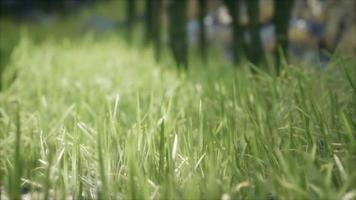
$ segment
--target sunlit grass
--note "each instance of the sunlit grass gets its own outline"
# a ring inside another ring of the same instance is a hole
[[[66,198],[72,196],[78,199],[126,199],[174,199],[219,199],[223,198],[274,199],[355,199],[356,178],[355,167],[356,100],[355,89],[356,66],[354,62],[342,59],[336,60],[326,71],[312,71],[301,68],[284,68],[278,78],[263,72],[251,73],[247,66],[241,66],[237,69],[218,62],[203,66],[195,61],[187,74],[179,73],[167,61],[157,66],[150,51],[130,48],[122,41],[113,35],[99,41],[88,35],[76,40],[63,39],[59,40],[47,39],[40,44],[33,43],[32,39],[23,35],[14,50],[7,67],[17,72],[17,79],[0,94],[0,166],[2,194],[16,199],[20,195],[31,195],[35,198]]]
[[[136,41],[129,46],[118,37],[122,31],[100,35],[84,34],[83,23],[96,14],[112,20],[121,20],[124,14],[121,1],[111,1],[113,3],[86,7],[80,14],[45,25],[26,23],[19,25],[0,19],[1,35],[0,41],[1,65],[0,119],[0,185],[1,199],[31,196],[35,199],[66,199],[70,197],[77,199],[342,199],[347,200],[356,198],[356,152],[356,64],[352,59],[335,58],[328,69],[321,71],[308,70],[306,66],[292,68],[284,67],[278,77],[262,70],[252,73],[249,64],[234,67],[211,54],[208,66],[202,65],[191,52],[191,64],[188,73],[177,71],[169,58],[169,52],[162,55],[162,64],[156,64],[150,48],[142,48],[141,41]]]

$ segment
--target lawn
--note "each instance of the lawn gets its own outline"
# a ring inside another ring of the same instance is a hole
[[[356,198],[356,64],[354,60],[336,56],[325,70],[315,70],[305,66],[283,67],[279,77],[258,68],[252,71],[249,63],[234,67],[224,62],[211,60],[207,66],[193,59],[188,72],[176,70],[174,64],[167,59],[158,64],[154,60],[152,49],[129,46],[123,39],[111,33],[99,39],[89,33],[77,39],[48,37],[37,43],[30,33],[23,31],[8,60],[3,78],[3,89],[0,94],[0,183],[1,199],[27,197],[38,199],[175,199],[335,199],[351,200]]]

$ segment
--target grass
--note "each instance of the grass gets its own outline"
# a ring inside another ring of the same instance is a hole
[[[334,58],[329,68],[323,71],[312,71],[302,67],[284,67],[278,77],[262,71],[253,74],[246,63],[236,68],[213,59],[206,67],[194,59],[188,74],[178,73],[168,59],[160,64],[155,63],[151,49],[130,48],[118,37],[110,35],[99,40],[89,34],[74,40],[49,37],[38,43],[28,34],[22,33],[6,66],[4,80],[11,78],[15,72],[17,78],[0,93],[0,182],[2,198],[17,199],[26,195],[38,199],[66,199],[70,197],[77,199],[337,199],[350,200],[356,197],[356,104],[356,62],[350,59]]]
[[[245,65],[237,69],[216,62],[204,67],[196,62],[187,75],[177,73],[172,66],[162,66],[154,63],[151,50],[136,51],[127,47],[119,38],[111,37],[98,41],[89,36],[79,40],[47,40],[41,44],[33,44],[25,34],[13,53],[8,67],[17,70],[18,77],[10,87],[1,93],[1,135],[1,178],[2,192],[16,200],[22,191],[41,196],[45,199],[73,197],[77,199],[120,199],[124,198],[141,199],[157,198],[162,199],[218,199],[222,198],[275,199],[353,199],[356,194],[355,154],[356,150],[355,137],[356,130],[355,63],[349,60],[338,59],[325,71],[318,72],[300,68],[284,68],[279,78],[263,72],[252,74]]]

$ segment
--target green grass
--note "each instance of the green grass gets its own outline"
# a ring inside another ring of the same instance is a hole
[[[345,59],[336,60],[328,70],[318,72],[300,68],[285,68],[279,78],[263,72],[252,74],[246,65],[238,69],[216,62],[204,67],[196,61],[188,74],[178,73],[170,63],[159,65],[155,64],[150,49],[136,51],[114,36],[97,41],[89,35],[79,40],[46,40],[40,44],[35,44],[24,34],[15,49],[7,67],[17,71],[17,78],[0,96],[1,121],[0,125],[1,181],[3,195],[18,199],[21,190],[28,189],[35,197],[60,199],[72,196],[78,199],[98,198],[103,199],[151,199],[219,199],[223,198],[240,199],[353,199],[356,194],[355,154],[356,150],[356,102],[355,87],[356,67],[353,61]]]
[[[356,198],[356,90],[356,64],[354,60],[335,57],[329,68],[323,71],[309,70],[305,67],[283,68],[279,77],[260,71],[252,73],[247,63],[235,68],[221,61],[213,60],[206,66],[193,59],[189,73],[178,72],[168,57],[160,64],[154,63],[153,52],[148,48],[132,48],[116,36],[109,34],[99,39],[89,34],[75,39],[53,36],[46,37],[36,28],[20,32],[14,28],[20,41],[16,42],[3,74],[3,89],[0,94],[0,189],[2,197],[17,199],[22,195],[30,195],[35,199],[66,199],[70,197],[77,199],[337,199],[350,200]]]

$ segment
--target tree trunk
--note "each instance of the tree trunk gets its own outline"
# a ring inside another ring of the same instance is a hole
[[[205,26],[204,19],[207,14],[207,0],[199,0],[199,30],[200,28],[199,37],[199,45],[201,58],[204,64],[205,63],[207,62],[207,57],[206,52],[207,48],[206,41],[206,30]]]
[[[276,29],[277,45],[277,49],[275,52],[276,61],[277,65],[276,67],[277,73],[279,73],[281,66],[282,55],[285,55],[285,59],[288,60],[288,54],[287,50],[288,46],[288,36],[289,22],[292,9],[294,2],[294,0],[275,0],[275,11],[274,22]],[[283,52],[279,52],[279,48],[281,51]]]
[[[145,41],[147,45],[151,43],[152,42],[154,46],[154,49],[155,59],[158,63],[160,61],[161,49],[161,36],[162,18],[163,0],[146,0],[146,41]]]
[[[169,7],[169,33],[170,45],[173,55],[175,61],[179,69],[183,68],[186,69],[188,68],[188,52],[187,35],[186,31],[187,15],[186,11],[187,5],[187,0],[171,0]]]
[[[240,8],[240,1],[238,0],[226,0],[224,1],[232,18],[232,27],[233,37],[232,48],[234,59],[234,64],[236,65],[240,62],[241,58],[241,53],[243,49],[243,31],[242,27],[239,22]]]
[[[136,7],[136,0],[127,0],[126,3],[126,22],[127,28],[126,37],[128,42],[130,43],[132,39],[133,29],[133,23],[135,19],[134,20]]]
[[[152,2],[155,0],[146,0],[145,7],[145,42],[147,46],[152,40],[152,30],[153,16],[152,18],[153,13],[153,9]]]
[[[247,10],[249,18],[249,30],[251,38],[251,42],[247,54],[249,61],[256,65],[260,64],[263,58],[263,52],[260,34],[259,9],[259,0],[247,0],[246,2],[247,6]]]

